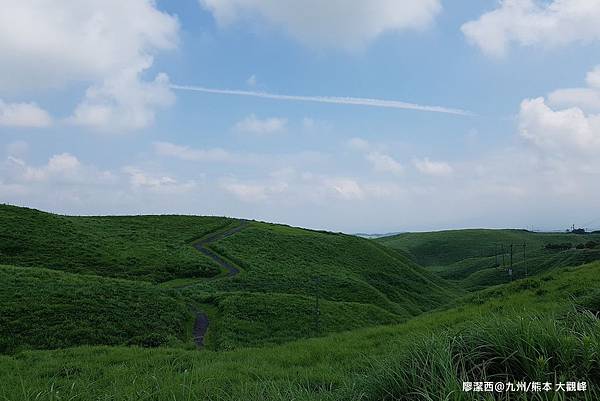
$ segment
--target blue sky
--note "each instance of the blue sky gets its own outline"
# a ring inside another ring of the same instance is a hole
[[[384,0],[347,2],[245,0],[109,1],[87,0],[79,2],[8,1],[0,21],[0,201],[69,214],[113,214],[174,213],[235,216],[331,230],[376,232],[473,227],[505,227],[559,229],[574,224],[600,228],[598,177],[600,169],[600,73],[600,5],[594,0],[421,1]],[[442,112],[380,107],[384,101],[408,102],[425,109],[436,106]],[[263,93],[328,99],[328,103],[265,98]],[[212,88],[225,93],[180,90],[178,86]],[[240,96],[227,91],[251,92],[257,96]]]

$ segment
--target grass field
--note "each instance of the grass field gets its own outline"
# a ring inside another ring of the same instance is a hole
[[[566,269],[525,282],[517,282],[488,289],[479,296],[472,294],[443,310],[426,313],[403,324],[366,329],[264,348],[250,348],[227,352],[199,352],[168,348],[151,349],[108,347],[85,347],[53,351],[24,352],[14,356],[0,357],[0,396],[7,400],[61,399],[84,400],[108,399],[113,400],[250,400],[407,400],[440,399],[441,395],[457,389],[463,379],[562,380],[587,380],[591,390],[569,399],[597,400],[600,381],[600,321],[583,307],[598,307],[598,287],[600,283],[600,262]],[[454,401],[476,399],[469,394],[455,393]],[[553,394],[539,394],[538,400],[553,400]],[[414,394],[414,389],[420,389],[424,394]],[[526,399],[516,394],[511,399]]]
[[[600,236],[596,234],[581,235],[568,233],[536,233],[523,230],[459,230],[424,233],[409,233],[377,239],[377,242],[406,253],[416,261],[441,277],[455,282],[463,288],[475,290],[541,273],[565,266],[574,266],[600,260],[600,246],[593,243],[600,243]],[[508,276],[508,269],[510,265],[510,244],[513,244],[513,277]],[[552,245],[566,245],[569,249],[554,249]]]
[[[19,266],[44,267],[78,273],[160,282],[180,278],[214,277],[219,271],[219,267],[191,247],[190,242],[231,223],[229,219],[214,217],[170,216],[81,217],[61,216],[7,205],[0,205],[0,263]]]
[[[192,318],[184,303],[172,297],[164,291],[147,283],[104,278],[95,276],[79,275],[44,269],[6,266],[0,266],[0,353],[16,352],[21,349],[36,348],[60,348],[86,344],[123,345],[127,344],[153,346],[182,343],[187,339],[186,327]]]
[[[590,390],[567,399],[600,400],[600,275],[599,248],[575,246],[588,242],[595,236],[547,235],[511,230],[462,231],[390,237],[374,241],[341,234],[222,218],[171,216],[107,217],[67,217],[3,205],[0,209],[0,262],[17,266],[0,265],[0,401],[195,400],[347,400],[360,401],[403,400],[491,400],[508,398],[461,392],[461,381],[586,380]],[[515,274],[511,283],[493,254],[471,251],[476,243],[486,250],[490,240],[514,242],[527,240],[527,278],[519,253],[515,251]],[[191,335],[196,311],[207,313],[209,324],[203,349],[196,348]],[[511,393],[510,400],[563,400],[552,393],[540,393],[533,398]],[[200,242],[207,252],[194,249]]]
[[[370,303],[402,316],[414,315],[441,305],[461,292],[418,266],[400,254],[367,240],[342,234],[326,233],[261,223],[252,223],[249,227],[234,236],[217,242],[211,247],[242,267],[243,273],[230,280],[209,281],[201,286],[208,291],[239,291],[268,293],[289,293],[314,297],[318,281],[319,292],[323,298],[333,301]]]

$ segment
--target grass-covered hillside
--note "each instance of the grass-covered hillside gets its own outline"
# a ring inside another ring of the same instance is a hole
[[[107,217],[65,217],[12,206],[0,206],[0,401],[197,400],[220,401],[273,400],[336,401],[525,400],[600,400],[600,262],[587,263],[599,258],[594,236],[548,235],[514,231],[465,231],[411,235],[408,242],[400,236],[373,241],[352,236],[235,219],[175,216]],[[553,392],[497,394],[461,392],[462,381],[586,381],[589,390],[564,397]],[[515,275],[509,284],[504,267],[496,265],[496,256],[485,252],[490,244],[526,242],[528,278],[518,272],[524,271],[522,250],[514,254]],[[472,253],[473,244],[480,244],[481,253]]]
[[[459,282],[462,287],[473,290],[511,281],[508,271],[510,265],[510,245],[512,244],[513,280],[567,266],[574,266],[600,260],[600,234],[536,233],[523,230],[493,230],[473,229],[419,233],[407,233],[376,239],[379,243],[405,253],[432,272],[437,273],[440,277]]]
[[[19,287],[1,288],[8,300],[20,291],[29,295],[18,302],[0,304],[0,312],[7,316],[21,348],[49,348],[87,344],[124,344],[131,333],[124,331],[120,337],[111,334],[123,329],[124,320],[129,315],[132,327],[149,327],[149,317],[130,308],[145,308],[146,299],[121,299],[105,286],[128,286],[146,293],[149,298],[166,299],[176,305],[177,320],[149,307],[147,311],[172,320],[160,330],[147,332],[157,334],[154,342],[136,338],[131,343],[163,344],[174,339],[191,342],[191,326],[205,332],[203,345],[210,349],[219,350],[279,343],[336,332],[399,322],[445,304],[458,296],[462,292],[393,250],[368,240],[347,235],[313,231],[277,225],[221,218],[174,216],[80,217],[61,216],[14,206],[0,206],[0,262],[20,267],[19,274],[42,274],[40,268],[58,270],[53,272],[44,271],[43,287],[36,288],[37,281],[20,280]],[[60,325],[46,319],[37,328],[42,331],[48,321],[55,333],[44,339],[41,335],[29,336],[30,327],[13,319],[19,314],[50,314],[52,310],[83,311],[81,316],[59,315],[74,326],[81,325],[83,336],[72,330],[60,337]],[[99,316],[105,301],[108,312],[122,304],[114,319],[96,325],[77,320],[88,315],[91,323]],[[209,323],[193,323],[198,313],[206,317]],[[35,294],[43,289],[50,297],[35,299]],[[65,282],[91,283],[87,286],[66,285]],[[86,307],[98,308],[95,312],[79,307],[80,302]],[[109,278],[124,278],[129,281],[110,281]]]
[[[449,305],[442,310],[426,313],[399,325],[365,329],[281,345],[224,352],[196,351],[168,348],[150,349],[115,347],[84,347],[64,350],[24,352],[17,355],[0,357],[0,398],[12,401],[69,399],[79,401],[105,400],[191,400],[228,401],[250,400],[359,401],[404,400],[491,400],[495,399],[526,400],[598,400],[600,396],[600,322],[594,312],[600,308],[600,262],[572,268],[564,268],[539,277],[490,288],[479,295],[472,294]],[[461,393],[461,382],[478,381],[587,381],[588,391],[570,394],[568,399],[553,392],[536,394],[512,393],[509,398],[499,398],[486,394]]]
[[[147,283],[73,274],[44,269],[6,266],[0,265],[0,353],[11,353],[21,349],[40,348],[59,348],[87,344],[156,346],[163,344],[184,343],[189,336],[186,331],[191,318],[186,306],[180,299],[173,298],[167,292]]]
[[[57,215],[30,209],[0,204],[0,263],[19,266],[44,267],[78,273],[161,282],[179,278],[194,278],[215,276],[219,271],[219,266],[190,247],[191,242],[214,230],[231,223],[229,219],[213,217],[174,216],[75,217]]]
[[[209,247],[239,269],[240,274],[222,279],[188,282],[179,290],[182,294],[202,304],[211,304],[229,325],[217,331],[214,343],[222,349],[238,345],[259,345],[318,335],[329,332],[378,324],[385,324],[414,316],[445,304],[461,293],[457,288],[425,270],[395,251],[368,240],[348,235],[299,229],[286,226],[252,222],[236,234],[211,243]],[[315,317],[317,296],[321,301],[319,318]]]

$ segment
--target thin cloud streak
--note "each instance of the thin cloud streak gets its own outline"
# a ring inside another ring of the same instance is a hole
[[[436,106],[421,105],[417,104],[393,100],[347,97],[315,96],[306,96],[286,95],[252,91],[207,88],[198,86],[178,85],[172,84],[170,89],[185,91],[191,91],[214,94],[255,97],[278,100],[310,102],[365,106],[374,107],[412,110],[450,114],[465,116],[475,116],[471,112],[459,109]]]

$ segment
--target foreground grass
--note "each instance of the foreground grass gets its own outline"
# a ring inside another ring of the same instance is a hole
[[[187,337],[186,329],[191,318],[185,304],[157,287],[147,283],[72,274],[44,269],[4,266],[0,265],[0,353],[9,353],[24,349],[41,349],[69,347],[87,344],[122,345],[127,344],[151,346],[183,343]]]
[[[228,352],[197,352],[167,348],[145,349],[138,348],[86,347],[65,350],[25,352],[9,357],[0,357],[0,399],[11,400],[244,400],[465,400],[486,398],[454,392],[463,380],[541,380],[545,378],[588,381],[591,391],[567,399],[597,400],[600,383],[600,325],[597,318],[588,311],[599,305],[600,263],[561,270],[538,278],[496,287],[462,300],[444,310],[423,314],[401,325],[372,328],[264,348],[244,349]],[[544,400],[565,399],[552,393],[528,399]],[[514,393],[510,399],[520,399]],[[580,306],[574,310],[573,301]]]

